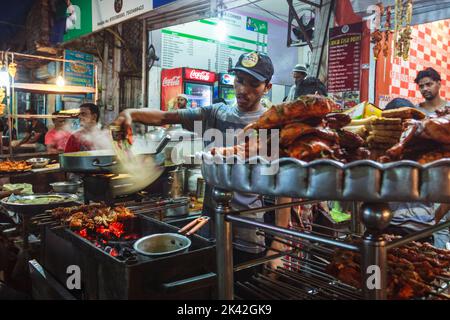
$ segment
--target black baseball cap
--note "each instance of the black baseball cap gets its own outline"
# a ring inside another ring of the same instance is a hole
[[[273,63],[267,54],[254,51],[249,53],[242,54],[239,58],[234,68],[230,69],[229,72],[233,72],[240,71],[244,72],[254,77],[259,81],[270,81],[273,75],[274,71]]]

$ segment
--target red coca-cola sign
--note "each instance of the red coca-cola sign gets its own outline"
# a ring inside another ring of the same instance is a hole
[[[162,80],[162,85],[163,87],[174,86],[179,86],[181,83],[181,76],[173,76],[171,77],[164,77]]]
[[[215,73],[204,70],[197,69],[185,68],[185,79],[189,80],[202,82],[213,83],[216,81],[216,77],[215,79],[216,74]]]
[[[182,68],[176,68],[174,69],[163,69],[161,72],[161,110],[173,110],[176,104],[176,99],[179,94],[183,93],[183,89]]]

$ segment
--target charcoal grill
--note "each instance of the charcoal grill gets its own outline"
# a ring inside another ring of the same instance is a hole
[[[114,241],[103,244],[96,243],[65,227],[56,222],[47,220],[41,223],[42,249],[41,258],[39,262],[45,272],[51,275],[60,286],[64,288],[68,278],[67,267],[73,265],[79,266],[81,271],[81,290],[66,290],[69,294],[78,299],[211,299],[215,297],[215,246],[207,240],[197,235],[191,237],[192,244],[187,252],[158,258],[144,256],[135,252],[132,247],[134,241]],[[140,237],[157,233],[177,232],[177,228],[142,214],[137,214],[131,230]],[[113,248],[118,256],[112,256]],[[46,290],[35,290],[40,293]]]

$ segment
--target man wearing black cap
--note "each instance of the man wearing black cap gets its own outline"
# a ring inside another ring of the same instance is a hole
[[[235,74],[234,88],[236,93],[236,103],[232,106],[228,106],[222,103],[215,104],[211,106],[167,112],[150,109],[125,109],[114,123],[120,125],[126,130],[133,121],[154,126],[179,123],[187,130],[194,131],[194,122],[201,123],[203,133],[209,129],[215,129],[225,134],[227,129],[242,129],[248,124],[257,120],[265,111],[261,103],[261,99],[272,87],[271,81],[274,71],[271,59],[265,54],[257,52],[252,52],[241,55],[235,67],[229,70]],[[252,242],[264,245],[264,237],[257,235],[255,230],[242,227],[235,227],[234,237],[235,251],[235,264],[262,255],[264,250],[258,245],[248,243]],[[259,195],[234,193],[232,207],[240,210],[252,208],[262,207],[262,200]],[[211,188],[207,187],[205,192],[203,213],[213,217],[215,205],[212,199]],[[263,220],[263,212],[250,216],[253,218]],[[210,145],[210,141],[206,141],[206,135],[203,135],[205,145]],[[226,141],[222,141],[223,145],[226,145]],[[215,225],[210,222],[210,226]]]

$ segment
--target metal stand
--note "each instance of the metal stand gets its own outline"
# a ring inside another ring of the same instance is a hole
[[[233,288],[234,281],[233,278],[233,258],[232,235],[232,227],[231,222],[226,221],[226,215],[231,211],[230,202],[232,198],[232,193],[218,188],[213,188],[213,198],[217,205],[215,212],[216,246],[216,256],[218,284],[218,298],[221,300],[232,300],[234,295]]]
[[[363,283],[362,283],[364,298],[371,300],[387,300],[387,249],[386,247],[387,241],[382,238],[382,231],[389,226],[393,213],[389,210],[389,206],[384,203],[364,203],[361,209],[361,218],[367,230],[364,234],[361,250],[362,257],[361,268]]]

